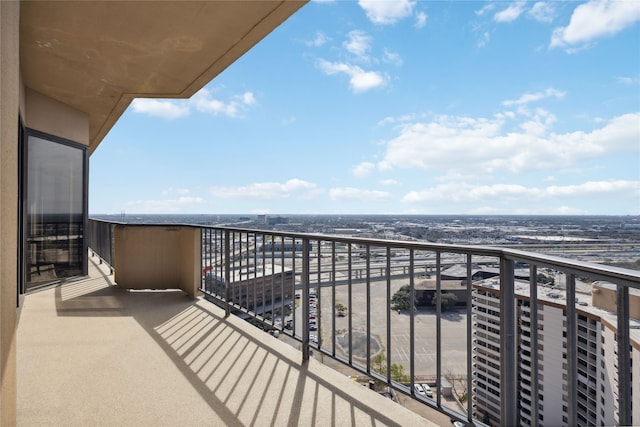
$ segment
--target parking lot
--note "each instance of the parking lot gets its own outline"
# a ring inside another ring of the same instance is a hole
[[[466,339],[466,309],[461,309],[451,312],[444,312],[441,319],[442,334],[441,338],[442,348],[442,373],[446,375],[466,375],[467,364]],[[436,311],[423,309],[416,312],[414,323],[415,346],[414,351],[415,375],[420,378],[435,379],[437,366],[436,353]],[[391,362],[403,365],[405,374],[410,372],[410,317],[408,313],[390,310],[390,336]],[[372,282],[370,287],[371,333],[379,342],[385,355],[387,350],[387,317],[386,282]],[[351,316],[352,328],[353,332],[366,332],[366,284],[353,284],[351,292],[352,307],[348,307],[350,314],[344,317],[335,316],[336,337],[349,330],[349,315]],[[320,339],[323,347],[331,349],[332,338],[332,287],[321,287],[317,315],[320,319],[320,330],[310,332]],[[348,285],[340,285],[335,288],[337,302],[348,305]],[[301,299],[296,312],[296,333],[301,335],[302,325]],[[398,280],[391,283],[391,295],[408,281]],[[337,351],[346,357],[338,345]]]

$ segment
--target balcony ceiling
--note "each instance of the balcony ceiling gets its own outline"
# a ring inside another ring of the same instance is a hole
[[[75,1],[37,2],[25,1],[21,3],[20,46],[22,78],[25,86],[88,114],[90,121],[90,152],[94,150],[135,97],[185,98],[190,97],[305,4],[309,0],[261,1],[208,1],[202,2],[180,1],[171,2],[127,1]]]

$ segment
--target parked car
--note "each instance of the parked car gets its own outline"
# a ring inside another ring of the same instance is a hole
[[[431,398],[433,397],[433,393],[431,387],[427,384],[422,384],[422,387],[426,395],[426,396]]]
[[[423,388],[420,384],[414,384],[414,386],[415,392],[421,395],[426,396],[426,394]]]

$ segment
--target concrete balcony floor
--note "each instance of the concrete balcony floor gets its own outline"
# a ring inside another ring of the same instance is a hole
[[[299,351],[233,316],[225,319],[223,311],[202,299],[194,299],[179,291],[125,291],[114,285],[106,267],[95,264],[96,258],[90,258],[90,277],[29,294],[25,298],[19,320],[17,343],[18,405],[18,425],[25,426],[289,426],[309,425],[328,426],[436,425],[413,412],[351,381],[344,375],[314,360],[301,364],[302,357]]]

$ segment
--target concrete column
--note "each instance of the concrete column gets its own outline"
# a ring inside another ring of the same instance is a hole
[[[2,244],[0,248],[0,426],[16,425],[16,358],[17,296],[17,272],[18,198],[18,119],[20,92],[19,57],[19,17],[20,3],[12,1],[0,1],[0,189],[0,240]]]

